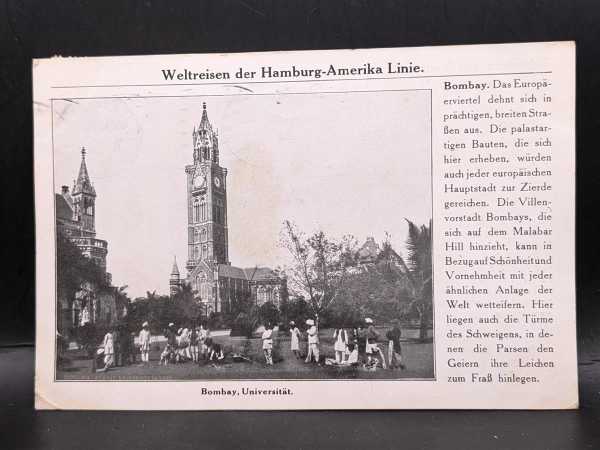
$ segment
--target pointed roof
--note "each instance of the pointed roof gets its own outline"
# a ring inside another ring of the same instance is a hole
[[[211,130],[212,132],[212,127],[209,121],[206,108],[206,104],[207,103],[203,102],[203,110],[201,119],[200,123],[198,127],[198,130],[203,130],[201,129],[207,130]]]
[[[72,220],[73,214],[72,206],[68,202],[64,196],[60,194],[55,194],[55,198],[56,218],[64,220]]]
[[[197,128],[195,126],[192,134],[193,138],[194,152],[194,161],[200,160],[201,161],[207,160],[219,165],[218,133],[216,129],[214,130],[208,118],[206,103],[203,101],[202,108],[202,114],[200,122]],[[210,148],[210,152],[206,153],[197,151],[199,147],[204,147],[207,146]]]
[[[180,274],[177,264],[176,257],[174,257],[174,260],[171,273],[172,276],[175,275],[179,276]]]
[[[371,261],[376,259],[380,252],[380,247],[375,241],[373,237],[367,237],[366,241],[358,251],[358,256],[361,261]]]
[[[266,281],[278,279],[280,278],[277,273],[268,267],[260,267],[242,268],[226,264],[218,264],[218,270],[219,276],[240,279],[250,281]]]
[[[279,277],[275,271],[268,267],[261,267],[255,266],[257,267],[247,268],[243,269],[245,273],[248,280],[251,281],[262,281],[279,278]]]
[[[74,194],[84,193],[95,196],[96,194],[95,190],[91,182],[87,169],[85,158],[86,151],[84,146],[81,151],[81,162],[78,177],[73,187],[72,192]]]

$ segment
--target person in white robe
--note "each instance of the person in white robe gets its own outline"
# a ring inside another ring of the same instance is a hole
[[[300,357],[300,351],[299,340],[301,335],[300,331],[293,320],[290,323],[290,332],[291,340],[290,347],[292,352],[298,360]]]
[[[138,342],[140,349],[141,359],[143,365],[149,363],[149,356],[150,348],[151,334],[149,328],[149,324],[147,321],[142,324],[142,329],[138,336]]]

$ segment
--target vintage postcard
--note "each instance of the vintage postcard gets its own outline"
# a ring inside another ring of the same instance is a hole
[[[574,270],[574,47],[572,42],[504,45],[399,49],[96,58],[56,58],[33,61],[34,92],[37,274],[36,407],[44,409],[151,409],[569,408],[577,405]]]

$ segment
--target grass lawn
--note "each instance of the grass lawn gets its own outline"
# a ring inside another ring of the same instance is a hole
[[[255,338],[250,340],[251,346],[250,356],[253,362],[237,363],[228,358],[226,363],[218,366],[206,365],[201,361],[199,365],[191,362],[161,366],[157,365],[164,343],[153,344],[150,356],[150,362],[147,366],[135,365],[113,368],[107,372],[91,373],[92,361],[86,358],[78,351],[68,351],[67,356],[69,362],[62,368],[57,371],[57,379],[72,380],[177,380],[200,379],[326,379],[330,378],[367,379],[434,378],[433,359],[433,344],[429,342],[420,342],[414,339],[419,330],[403,330],[404,340],[402,350],[405,369],[368,371],[361,368],[339,368],[309,364],[305,364],[303,360],[297,360],[290,349],[290,339],[287,334],[279,333],[278,339],[282,360],[271,367],[265,366],[261,339]],[[240,352],[247,339],[227,336],[218,336],[213,339],[222,345],[227,352]],[[327,357],[334,357],[332,330],[325,329],[320,331],[320,351]],[[301,342],[301,352],[306,353],[306,342]],[[387,342],[379,346],[386,352]],[[387,330],[382,328],[378,330],[383,336]]]

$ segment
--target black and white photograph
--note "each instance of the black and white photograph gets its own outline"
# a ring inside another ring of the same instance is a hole
[[[58,98],[52,100],[52,144],[56,249],[56,381],[136,381],[338,379],[435,380],[432,256],[431,99],[428,89],[318,92],[257,95],[241,92],[215,95]]]

